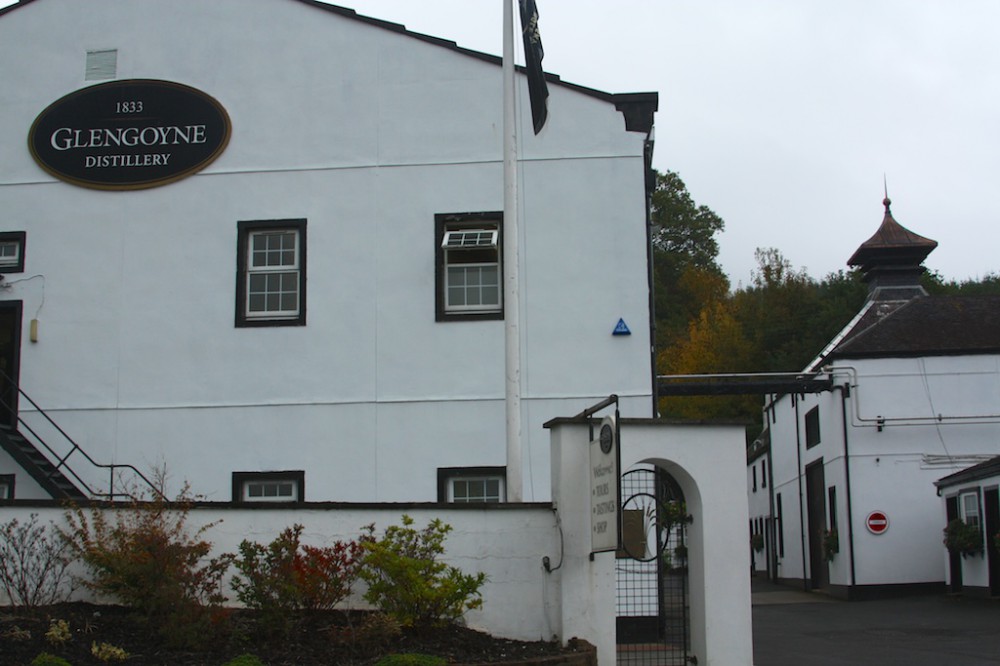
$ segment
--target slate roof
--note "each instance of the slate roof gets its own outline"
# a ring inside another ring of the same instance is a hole
[[[903,302],[887,303],[873,303],[842,340],[825,358],[858,358],[1000,353],[1000,296],[926,296]]]
[[[957,485],[1000,475],[1000,456],[995,457],[947,476],[935,482],[935,485],[939,488]]]

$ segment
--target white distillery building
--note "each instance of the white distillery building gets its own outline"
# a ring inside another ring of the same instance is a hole
[[[784,582],[853,599],[918,591],[944,590],[942,531],[946,523],[935,485],[939,479],[1000,453],[1000,297],[928,296],[919,283],[923,260],[938,244],[904,228],[893,219],[887,198],[884,219],[877,233],[859,247],[848,263],[861,269],[871,292],[861,311],[802,374],[828,386],[821,391],[771,396],[764,404],[764,432],[747,457],[751,533],[761,549],[752,555],[756,570]]]
[[[4,498],[101,497],[160,466],[170,475],[170,494],[186,483],[210,501],[290,500],[367,502],[504,500],[506,474],[504,305],[500,286],[503,264],[502,59],[343,8],[309,0],[26,0],[0,11],[0,237],[0,366],[21,392],[5,384],[0,477]],[[651,417],[653,397],[647,208],[655,93],[610,94],[548,77],[548,123],[534,135],[525,74],[517,71],[521,394],[523,498],[543,502],[550,498],[549,437],[541,425],[616,393],[624,417]]]

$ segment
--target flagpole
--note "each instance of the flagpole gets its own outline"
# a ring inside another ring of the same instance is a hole
[[[503,28],[503,158],[504,190],[503,247],[504,312],[505,330],[505,399],[506,421],[506,478],[508,502],[521,502],[523,498],[522,465],[521,382],[520,383],[521,357],[519,323],[519,253],[516,122],[513,3],[517,0],[503,0],[504,7]]]

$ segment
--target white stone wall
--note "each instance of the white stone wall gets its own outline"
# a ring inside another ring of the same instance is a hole
[[[175,484],[185,480],[211,500],[229,500],[231,471],[306,470],[307,500],[384,501],[435,500],[437,466],[505,465],[503,322],[435,322],[434,214],[502,209],[500,66],[495,62],[288,0],[44,0],[0,16],[0,77],[8,91],[0,102],[0,230],[27,231],[25,279],[0,292],[0,299],[23,300],[25,340],[30,319],[38,319],[39,340],[22,345],[20,379],[24,388],[95,460],[133,464],[145,471],[165,463]],[[523,388],[525,500],[548,499],[548,445],[541,423],[617,392],[625,415],[648,416],[652,407],[645,220],[643,134],[627,131],[614,104],[566,87],[550,86],[549,122],[542,134],[521,133],[520,146]],[[118,78],[150,78],[186,83],[216,98],[228,112],[234,129],[227,150],[204,171],[173,184],[132,192],[98,192],[56,181],[34,164],[25,143],[35,116],[61,96],[83,87],[85,52],[94,48],[118,48]],[[304,217],[308,223],[307,326],[253,329],[234,327],[237,221]],[[611,336],[619,317],[628,322],[632,336]],[[527,102],[521,108],[521,127],[531,127]],[[0,474],[13,470],[0,456]]]
[[[465,620],[469,626],[503,637],[524,640],[549,640],[560,636],[558,588],[553,587],[542,566],[542,555],[558,556],[559,544],[553,511],[545,506],[523,506],[516,509],[470,510],[446,506],[310,507],[293,510],[274,508],[243,509],[205,505],[192,510],[188,520],[191,535],[200,525],[222,521],[205,533],[204,538],[214,544],[213,555],[236,552],[243,539],[268,544],[285,528],[297,523],[304,525],[302,544],[324,546],[338,540],[351,540],[360,537],[363,526],[374,523],[378,537],[388,525],[399,524],[402,514],[411,515],[417,528],[423,528],[431,519],[438,518],[454,528],[446,539],[444,560],[470,574],[485,572],[488,579],[482,590],[483,608],[467,612]],[[64,524],[63,509],[51,506],[0,506],[0,524],[16,518],[23,522],[33,513],[38,514],[40,524]],[[348,606],[367,608],[362,597],[365,584],[359,580]],[[91,593],[81,589],[76,592],[79,599],[96,600]],[[231,604],[238,604],[227,584]],[[8,602],[0,591],[0,606]]]
[[[752,647],[749,563],[746,534],[748,513],[742,486],[745,472],[745,438],[742,426],[686,426],[665,424],[650,420],[621,421],[621,468],[626,471],[636,465],[655,465],[669,472],[681,487],[692,522],[687,531],[691,651],[700,664],[734,666],[753,664]],[[600,663],[614,663],[615,552],[607,552],[588,557],[591,541],[590,484],[580,482],[589,475],[589,429],[586,423],[562,421],[552,426],[554,499],[562,527],[566,557],[554,580],[564,589],[563,635],[595,636]]]

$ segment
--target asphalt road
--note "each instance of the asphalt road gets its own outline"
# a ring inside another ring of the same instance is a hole
[[[896,666],[975,666],[1000,664],[1000,601],[943,595],[860,602],[846,602],[831,600],[824,596],[754,583],[753,598],[754,666]]]

